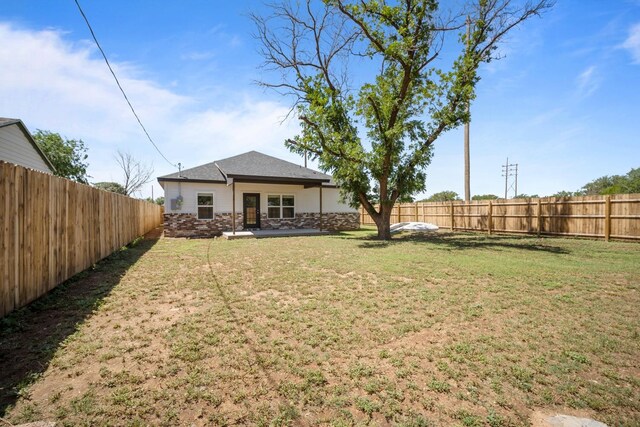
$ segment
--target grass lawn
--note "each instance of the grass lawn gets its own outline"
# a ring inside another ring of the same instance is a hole
[[[440,233],[429,235],[403,235],[388,244],[371,240],[372,228],[333,236],[226,241],[149,238],[111,257],[31,306],[0,320],[0,414],[12,424],[45,419],[64,425],[296,425],[514,426],[529,425],[533,411],[554,411],[592,417],[613,426],[640,426],[640,244],[569,239]]]

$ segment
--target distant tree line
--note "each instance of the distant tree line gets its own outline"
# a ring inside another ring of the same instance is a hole
[[[626,175],[621,175],[603,176],[592,181],[586,184],[580,189],[574,192],[568,191],[562,191],[553,195],[559,197],[581,196],[600,195],[621,194],[640,193],[640,167],[631,169]]]
[[[640,168],[633,168],[625,175],[604,176],[596,179],[586,184],[580,189],[576,191],[560,191],[550,196],[554,197],[563,197],[582,196],[597,195],[620,194],[640,193]],[[463,199],[454,191],[441,191],[419,201],[424,202],[437,202],[458,201]],[[501,198],[493,194],[473,195],[471,200],[495,200]],[[514,198],[536,198],[541,197],[537,194],[519,194]]]

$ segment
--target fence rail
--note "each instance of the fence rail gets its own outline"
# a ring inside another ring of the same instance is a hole
[[[99,260],[161,224],[161,206],[105,191],[40,172],[0,161],[0,317],[34,300],[75,274],[86,269]]]
[[[530,199],[519,199],[463,202],[423,202],[396,204],[391,213],[391,222],[430,222],[442,228],[456,230],[535,234],[540,235],[556,235],[603,238],[607,241],[611,238],[640,240],[640,194],[621,194],[608,196],[594,196]],[[360,210],[361,224],[375,224],[362,206]]]

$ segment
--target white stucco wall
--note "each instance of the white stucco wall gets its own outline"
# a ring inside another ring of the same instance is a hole
[[[33,169],[49,173],[53,173],[51,170],[24,134],[17,124],[0,127],[0,160],[16,164]]]
[[[224,184],[214,184],[186,182],[182,183],[174,182],[163,182],[165,197],[165,213],[197,213],[197,192],[214,193],[214,213],[232,213],[232,186]],[[243,193],[260,193],[260,208],[264,213],[267,206],[267,196],[271,194],[294,195],[295,199],[295,212],[300,213],[308,213],[319,212],[319,191],[318,187],[305,189],[304,186],[290,185],[260,184],[236,183],[236,213],[242,213]],[[334,212],[338,213],[349,212],[357,212],[357,210],[339,201],[339,190],[335,188],[323,188],[323,212]],[[177,198],[180,194],[183,198],[182,210],[171,210],[171,199]]]

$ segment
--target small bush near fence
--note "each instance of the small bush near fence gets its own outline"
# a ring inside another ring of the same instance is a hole
[[[397,204],[392,210],[391,222],[429,222],[446,229],[460,230],[555,235],[625,239],[640,239],[640,194],[621,194],[608,196],[594,196],[530,199],[515,199],[486,201],[422,202]],[[361,224],[375,224],[370,216],[361,208]]]
[[[0,277],[0,317],[34,300],[75,274],[86,269],[99,260],[161,224],[162,220],[161,207],[154,204],[98,189],[12,164],[0,162]]]

